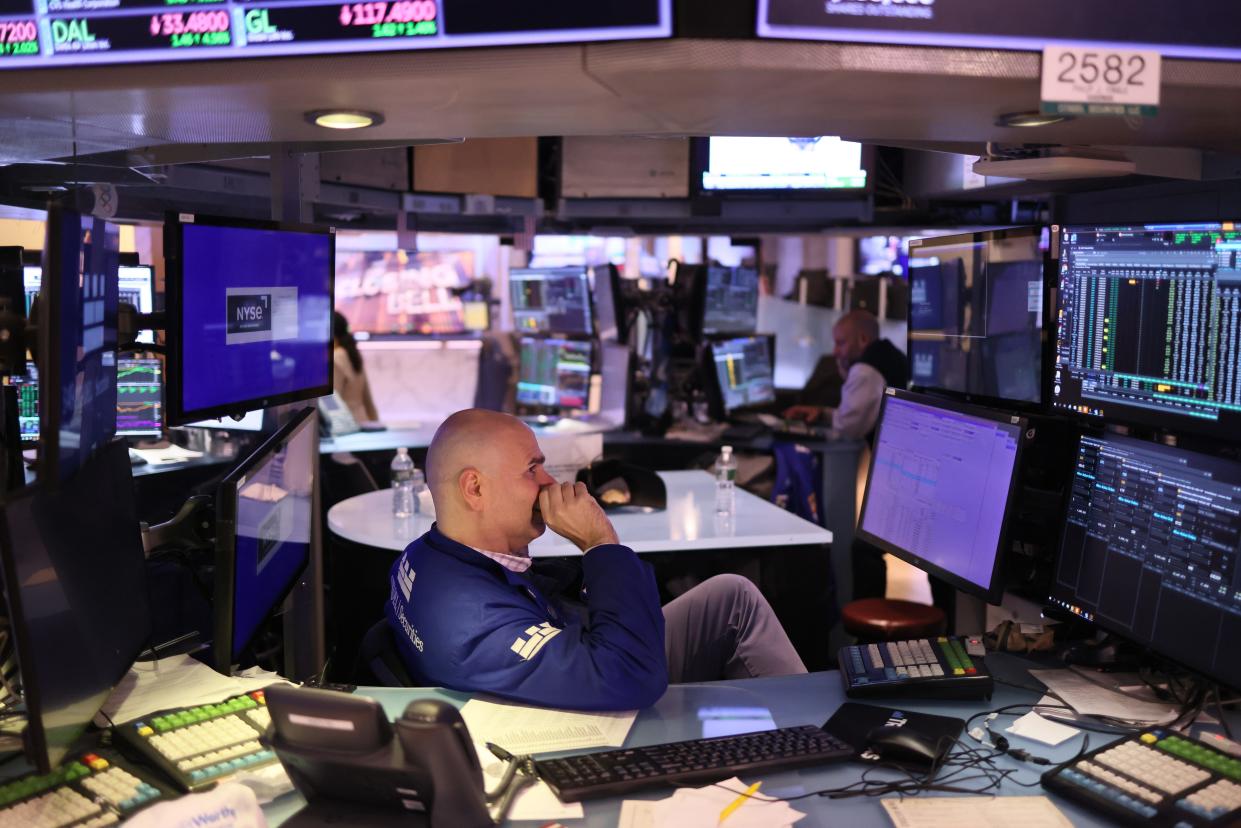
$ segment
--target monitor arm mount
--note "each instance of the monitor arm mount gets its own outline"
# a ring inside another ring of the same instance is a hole
[[[164,331],[166,324],[166,314],[162,311],[146,314],[141,313],[132,303],[120,302],[118,309],[117,333],[118,335],[119,351],[142,350],[162,353],[166,352],[165,345],[152,343],[137,343],[136,339],[139,331]]]
[[[140,523],[144,550],[148,558],[157,551],[170,547],[183,550],[206,551],[214,549],[215,539],[215,518],[214,499],[211,495],[197,494],[189,497],[175,515],[167,521],[152,526],[144,522]]]

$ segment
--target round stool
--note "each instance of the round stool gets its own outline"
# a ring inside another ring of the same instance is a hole
[[[946,614],[938,607],[902,600],[871,598],[852,601],[842,608],[842,621],[844,629],[864,643],[868,642],[891,641],[921,638],[942,634],[946,628]]]

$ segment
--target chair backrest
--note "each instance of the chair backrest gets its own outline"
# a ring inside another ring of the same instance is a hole
[[[364,463],[351,453],[339,452],[331,455],[321,457],[321,498],[324,515],[331,506],[341,501],[357,495],[376,491],[380,488]]]
[[[354,680],[358,685],[373,684],[390,687],[408,687],[417,685],[410,675],[398,650],[391,626],[385,617],[372,625],[365,634],[360,645],[354,672]]]

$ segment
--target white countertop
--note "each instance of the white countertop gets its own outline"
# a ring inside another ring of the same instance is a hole
[[[714,509],[715,485],[713,477],[704,471],[658,472],[667,487],[668,509],[651,513],[610,513],[621,542],[642,553],[827,544],[833,539],[829,531],[738,488],[736,495],[736,510],[730,521],[716,517]],[[401,520],[392,517],[392,490],[380,490],[344,500],[329,509],[328,524],[332,532],[347,540],[381,549],[400,550],[429,529],[433,516],[420,515]],[[557,557],[581,554],[577,547],[549,531],[530,545],[531,557]]]

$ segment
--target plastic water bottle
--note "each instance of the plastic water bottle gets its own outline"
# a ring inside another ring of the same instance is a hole
[[[732,446],[723,446],[715,464],[716,488],[716,502],[715,506],[717,515],[732,515],[735,510],[735,484],[737,469],[737,465]]]
[[[429,490],[424,472],[414,466],[411,477],[411,489],[413,501],[413,509],[414,513],[422,513],[425,511],[431,511],[427,507],[429,499]]]
[[[413,475],[415,468],[412,458],[409,457],[407,448],[398,448],[390,467],[393,495],[393,513],[395,518],[407,518],[412,516],[415,510]]]

